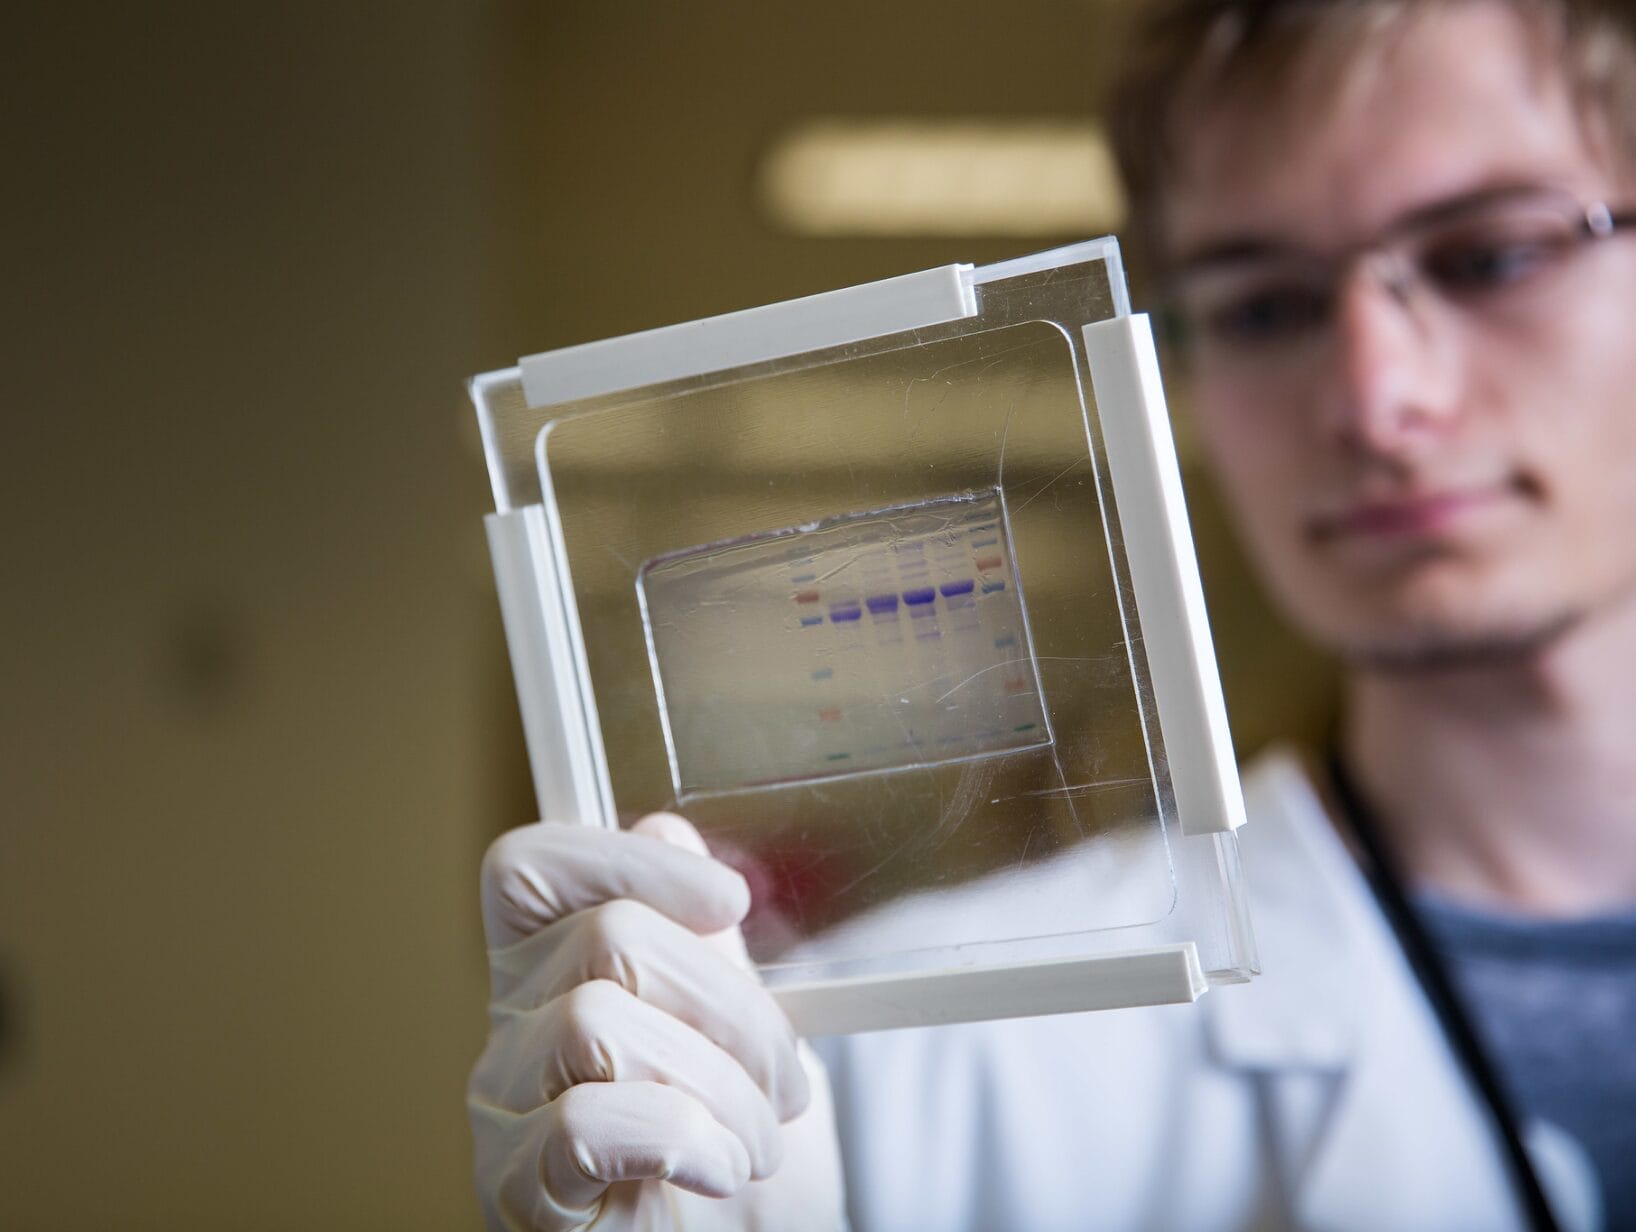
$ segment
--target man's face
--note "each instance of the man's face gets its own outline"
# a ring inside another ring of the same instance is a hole
[[[1193,366],[1199,427],[1253,554],[1286,610],[1317,640],[1359,661],[1432,662],[1536,644],[1551,633],[1631,600],[1636,588],[1636,237],[1625,233],[1580,247],[1537,286],[1521,279],[1502,313],[1477,312],[1418,283],[1405,288],[1368,256],[1346,265],[1323,326],[1300,347],[1200,347]],[[1636,206],[1632,185],[1592,150],[1556,69],[1528,48],[1526,28],[1498,4],[1471,3],[1421,17],[1333,102],[1312,114],[1256,113],[1230,100],[1188,139],[1163,217],[1166,255],[1180,264],[1205,251],[1345,253],[1449,201],[1528,184],[1559,189],[1585,203]]]

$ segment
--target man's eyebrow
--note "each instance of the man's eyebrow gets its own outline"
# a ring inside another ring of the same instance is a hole
[[[1554,191],[1553,186],[1533,181],[1508,180],[1493,182],[1454,196],[1437,200],[1411,210],[1397,218],[1387,230],[1396,230],[1440,221],[1449,216],[1455,216],[1467,210],[1516,198],[1533,196]]]
[[[1252,232],[1212,240],[1167,263],[1165,273],[1167,280],[1184,278],[1205,270],[1272,259],[1313,255],[1310,251],[1280,239],[1259,235]],[[1506,179],[1488,183],[1467,191],[1418,206],[1396,217],[1380,234],[1384,236],[1403,229],[1437,222],[1478,207],[1551,190],[1550,186],[1533,181]]]
[[[1168,279],[1176,279],[1219,267],[1259,261],[1271,258],[1295,256],[1303,251],[1284,242],[1252,235],[1240,235],[1212,241],[1167,264],[1166,275]]]

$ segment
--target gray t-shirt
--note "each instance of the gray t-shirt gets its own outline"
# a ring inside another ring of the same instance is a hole
[[[1636,1229],[1636,913],[1571,921],[1543,920],[1480,912],[1422,895],[1416,905],[1435,946],[1448,966],[1479,1035],[1521,1116],[1545,1118],[1573,1136],[1585,1149],[1599,1174],[1608,1229]]]

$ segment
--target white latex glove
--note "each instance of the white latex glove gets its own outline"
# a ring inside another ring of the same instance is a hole
[[[827,1082],[820,1066],[749,968],[737,926],[750,905],[742,876],[710,857],[696,830],[680,817],[655,813],[626,832],[545,822],[511,831],[492,846],[483,864],[482,898],[492,984],[490,1040],[468,1083],[478,1189],[490,1228],[565,1231],[572,1229],[764,1229],[782,1231],[843,1228],[841,1180]]]

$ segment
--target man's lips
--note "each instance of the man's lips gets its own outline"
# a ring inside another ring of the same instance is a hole
[[[1362,501],[1314,516],[1309,525],[1313,538],[1322,541],[1350,538],[1369,539],[1409,538],[1435,535],[1453,529],[1462,523],[1492,510],[1511,496],[1509,486],[1497,486],[1444,491]]]

